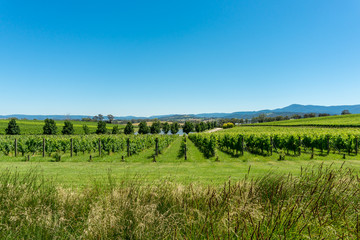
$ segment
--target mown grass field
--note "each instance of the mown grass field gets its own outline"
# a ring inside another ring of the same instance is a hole
[[[16,120],[17,124],[19,125],[20,129],[22,135],[39,135],[43,133],[44,120]],[[84,134],[83,127],[83,125],[87,125],[89,127],[90,133],[95,133],[97,128],[97,122],[72,121],[71,122],[73,123],[75,134],[77,135]],[[0,135],[5,134],[5,129],[7,128],[9,120],[4,119],[0,119]],[[55,120],[58,130],[58,134],[61,134],[61,131],[64,125],[64,121],[61,121],[57,120],[56,122]],[[108,129],[110,133],[112,129],[115,125],[116,124],[107,124],[107,129]],[[125,127],[125,125],[118,125],[120,129],[126,128]]]

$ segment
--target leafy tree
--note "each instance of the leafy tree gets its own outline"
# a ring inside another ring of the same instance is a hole
[[[295,114],[290,117],[293,119],[301,119],[301,116],[299,114]]]
[[[133,134],[134,132],[134,128],[131,122],[127,122],[127,124],[124,130],[124,133],[127,134]]]
[[[312,118],[316,117],[316,114],[314,113],[307,113],[309,114],[304,114],[304,118]]]
[[[114,121],[114,116],[110,114],[108,114],[107,117],[108,118],[110,123],[112,123],[113,119]]]
[[[195,131],[198,132],[202,132],[208,129],[208,124],[207,124],[203,122],[199,122],[201,123],[197,123],[195,126]]]
[[[85,124],[84,126],[83,124],[83,130],[85,135],[87,135],[91,132],[90,131],[89,127]]]
[[[16,122],[16,120],[15,119],[11,119],[8,124],[8,126],[5,130],[6,134],[9,135],[19,135],[20,133],[20,128]]]
[[[194,127],[192,122],[188,121],[186,121],[184,125],[183,130],[186,134],[189,134],[192,130],[193,132]]]
[[[351,114],[349,110],[343,110],[341,114],[342,115],[346,115]]]
[[[176,134],[179,130],[179,124],[177,122],[173,122],[171,125],[171,132],[172,134]]]
[[[44,120],[45,124],[43,128],[43,134],[46,135],[56,135],[57,131],[57,127],[55,121],[52,119],[46,119]]]
[[[104,117],[102,114],[99,114],[93,117],[94,122],[95,121],[103,121]]]
[[[99,121],[98,124],[96,132],[98,134],[106,134],[107,132],[106,126],[106,122],[102,121]]]
[[[98,117],[99,121],[103,121],[104,120],[104,116],[102,114],[98,114]]]
[[[206,130],[207,130],[207,124],[203,123],[205,122],[200,122],[200,127],[202,132]]]
[[[196,123],[195,126],[195,131],[197,132],[201,132],[201,128],[200,123]]]
[[[266,115],[264,114],[260,114],[257,119],[258,119],[259,124],[260,123],[263,123],[265,121],[266,117]]]
[[[88,117],[84,117],[86,118],[82,118],[81,121],[85,121],[89,122],[93,120],[92,119]]]
[[[162,129],[165,135],[166,134],[170,131],[170,126],[168,122],[166,122],[162,124]]]
[[[161,125],[160,121],[156,120],[155,120],[152,124],[150,128],[150,132],[153,134],[159,134],[161,131]]]
[[[147,125],[146,121],[141,121],[139,124],[139,128],[138,133],[141,134],[148,134],[150,131],[149,127]]]
[[[62,134],[66,135],[70,135],[74,133],[74,131],[73,124],[69,121],[68,120],[64,122],[64,125],[62,130]]]
[[[119,126],[117,125],[115,125],[112,130],[112,134],[119,134],[120,132]]]

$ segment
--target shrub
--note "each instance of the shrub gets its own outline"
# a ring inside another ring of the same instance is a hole
[[[112,130],[112,134],[119,134],[120,132],[119,126],[115,125],[117,126],[114,126]]]
[[[57,131],[57,127],[55,121],[52,119],[46,119],[44,120],[45,124],[43,128],[43,134],[46,135],[56,135]]]
[[[166,134],[170,131],[170,126],[168,122],[165,122],[164,124],[163,122],[162,129],[165,135]]]
[[[96,133],[99,134],[105,134],[107,133],[106,122],[104,121],[99,121],[97,127]]]
[[[133,134],[134,132],[134,128],[131,122],[128,122],[124,130],[124,133],[127,134]]]
[[[62,134],[66,135],[70,135],[74,133],[74,131],[73,124],[69,121],[65,121],[64,124],[62,131]]]
[[[154,121],[151,126],[150,128],[150,132],[153,134],[159,134],[161,131],[161,125],[160,121]]]
[[[176,134],[179,130],[179,124],[177,122],[173,122],[171,125],[171,132],[172,134]]]
[[[141,134],[148,134],[150,131],[148,126],[147,125],[146,121],[142,121],[141,123],[140,121],[138,133]]]
[[[89,127],[85,124],[84,126],[83,124],[83,130],[85,135],[87,135],[91,132],[90,131]]]
[[[234,126],[234,124],[230,122],[228,123],[223,124],[223,128],[225,129],[229,128],[233,128]]]
[[[11,119],[8,124],[8,126],[5,130],[5,131],[7,135],[20,135],[20,128],[16,122],[16,120],[15,119]]]
[[[187,121],[186,121],[183,128],[183,133],[184,131],[187,135],[188,134],[193,131],[194,127],[192,123],[193,122]]]

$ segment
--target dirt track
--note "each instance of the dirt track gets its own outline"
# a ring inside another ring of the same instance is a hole
[[[206,131],[208,133],[212,133],[223,129],[221,128],[216,128]]]

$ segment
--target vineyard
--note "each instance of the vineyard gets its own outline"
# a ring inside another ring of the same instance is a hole
[[[360,128],[333,128],[311,127],[293,127],[271,126],[264,126],[254,125],[250,126],[246,124],[245,126],[241,126],[223,130],[222,133],[226,133],[251,134],[289,134],[293,135],[306,134],[344,134],[351,134],[360,135]]]
[[[359,145],[360,133],[359,129],[344,128],[340,129],[318,128],[295,128],[273,127],[238,127],[233,129],[225,130],[220,133],[210,134],[190,134],[189,138],[207,158],[215,157],[217,149],[231,154],[237,156],[243,155],[245,151],[254,154],[269,156],[274,153],[279,154],[279,160],[284,160],[285,155],[300,156],[304,153],[311,154],[311,159],[316,154],[323,156],[331,154],[340,154],[342,158],[346,158],[344,154],[351,155],[357,155],[359,150]]]
[[[297,119],[281,121],[269,122],[256,124],[254,125],[271,126],[303,126],[326,127],[360,127],[360,114],[348,114],[350,115],[329,116],[323,117],[309,118],[301,119]]]
[[[119,153],[123,152],[127,156],[131,156],[149,148],[156,147],[156,154],[161,153],[163,149],[170,145],[171,143],[176,137],[172,135],[163,135],[159,136],[151,135],[134,135],[130,136],[122,135],[116,135],[100,136],[91,135],[87,136],[6,136],[0,137],[0,150],[4,155],[9,156],[27,155],[28,157],[37,155],[50,156],[57,154],[56,156],[60,156],[63,154],[69,153],[71,156],[80,154],[99,155],[104,154]]]

